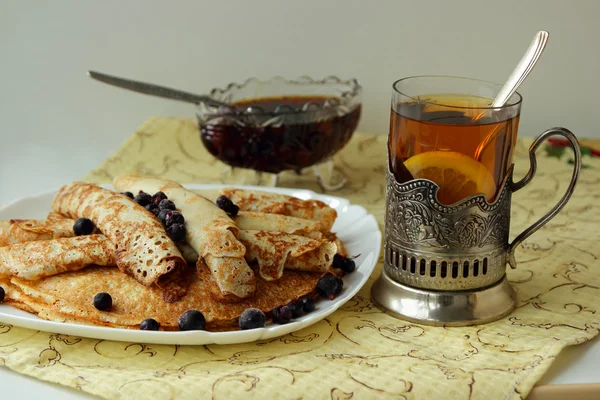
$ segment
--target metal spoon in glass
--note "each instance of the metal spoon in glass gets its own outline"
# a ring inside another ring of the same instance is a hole
[[[535,36],[531,44],[521,59],[492,103],[490,108],[501,108],[516,91],[532,70],[539,59],[547,43],[549,36],[548,31],[539,31]],[[485,147],[491,143],[496,137],[500,130],[496,128],[486,136],[484,140],[480,143],[475,152],[474,158],[479,161]],[[475,117],[474,120],[476,121],[485,116],[486,110]]]
[[[231,104],[214,99],[207,95],[199,95],[179,90],[153,84],[121,78],[93,71],[88,71],[88,75],[93,79],[115,86],[140,93],[196,104],[203,103],[213,107],[232,107]]]

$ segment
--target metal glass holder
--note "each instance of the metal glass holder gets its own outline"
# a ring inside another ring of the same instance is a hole
[[[515,308],[516,294],[506,278],[506,263],[516,268],[514,252],[518,245],[547,222],[562,209],[572,195],[581,167],[581,151],[575,135],[564,128],[553,128],[546,131],[536,139],[529,149],[530,171],[521,181],[512,182],[513,167],[510,168],[493,203],[488,203],[483,195],[476,195],[449,206],[437,202],[439,186],[430,180],[416,179],[402,184],[398,183],[388,167],[387,176],[384,263],[383,273],[371,289],[374,301],[402,318],[426,324],[453,326],[487,323],[509,314]],[[567,139],[574,151],[574,170],[569,186],[560,201],[545,215],[520,234],[509,245],[510,207],[512,194],[529,183],[537,170],[535,151],[548,137],[559,134]]]

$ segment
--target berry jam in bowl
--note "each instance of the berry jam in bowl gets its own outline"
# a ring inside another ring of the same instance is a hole
[[[276,77],[266,81],[251,78],[242,84],[231,84],[223,89],[213,89],[210,93],[211,98],[232,104],[232,107],[213,107],[201,102],[197,109],[197,115],[202,143],[213,156],[234,168],[244,168],[278,175],[283,171],[292,171],[300,173],[303,169],[325,163],[349,141],[358,124],[361,113],[361,87],[356,79],[344,80],[334,77],[317,80],[307,77],[292,80]],[[326,187],[332,185],[320,179],[321,184]],[[319,168],[313,168],[319,179]]]

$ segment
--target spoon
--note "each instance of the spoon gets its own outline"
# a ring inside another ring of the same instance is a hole
[[[517,90],[535,66],[547,44],[549,36],[548,31],[540,31],[535,35],[531,44],[520,61],[512,72],[504,85],[492,103],[490,108],[501,108]],[[499,132],[498,127],[486,136],[477,148],[474,157],[478,162],[485,147],[493,141]],[[484,111],[473,119],[476,121],[483,117],[488,111]]]
[[[175,100],[196,104],[203,103],[213,107],[232,107],[231,104],[214,99],[207,95],[199,95],[179,90],[148,83],[121,78],[94,71],[88,71],[88,75],[92,78],[107,84],[144,94]]]

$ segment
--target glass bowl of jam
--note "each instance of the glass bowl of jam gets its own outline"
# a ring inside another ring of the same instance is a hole
[[[276,77],[265,81],[252,78],[241,84],[233,83],[222,89],[214,89],[209,93],[212,98],[231,104],[231,107],[215,107],[202,103],[196,108],[202,143],[211,154],[231,167],[252,169],[256,171],[276,174],[290,170],[299,173],[304,169],[326,162],[349,141],[358,124],[361,113],[361,87],[356,79],[342,80],[336,77],[330,77],[320,80],[304,77],[293,80]]]

